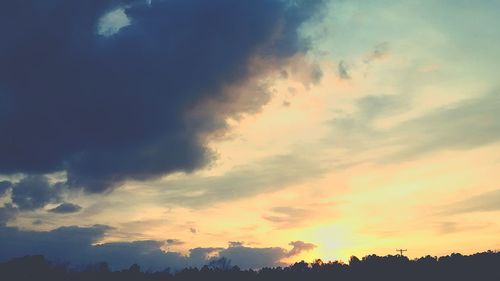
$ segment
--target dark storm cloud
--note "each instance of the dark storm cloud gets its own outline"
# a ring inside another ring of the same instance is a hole
[[[62,203],[56,207],[49,210],[49,212],[61,214],[74,213],[78,212],[83,208],[80,206],[75,204],[69,203]]]
[[[50,184],[47,178],[43,176],[29,176],[12,185],[12,193],[11,198],[13,203],[21,210],[33,210],[42,208],[49,203],[55,203],[60,200],[61,184]]]
[[[100,192],[117,186],[129,179],[142,180],[177,171],[190,172],[207,164],[212,156],[199,136],[224,128],[223,119],[212,110],[196,121],[187,117],[193,108],[208,99],[230,100],[221,90],[223,86],[248,79],[247,63],[254,56],[271,57],[275,59],[285,59],[308,48],[299,39],[296,31],[299,25],[311,16],[320,1],[294,1],[276,0],[244,1],[220,0],[184,0],[156,1],[149,5],[141,1],[94,0],[82,1],[50,0],[44,1],[29,0],[25,1],[1,1],[0,6],[0,122],[0,174],[42,174],[66,170],[68,187],[82,187],[91,192]],[[99,35],[103,16],[119,8],[120,21],[108,23],[106,36]],[[256,97],[257,103],[237,110],[253,111],[268,99]],[[38,203],[21,202],[27,208],[36,208]],[[321,77],[319,69],[314,77]]]

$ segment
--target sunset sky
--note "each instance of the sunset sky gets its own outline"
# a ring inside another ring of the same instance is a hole
[[[34,1],[0,2],[0,260],[37,253],[78,264],[108,260],[116,269],[138,262],[145,268],[201,266],[213,257],[227,257],[242,267],[276,266],[302,260],[347,260],[352,256],[396,254],[395,249],[407,249],[406,256],[445,255],[454,252],[469,253],[500,249],[500,97],[499,87],[500,1],[418,1],[270,0],[248,1],[214,0],[140,0]]]

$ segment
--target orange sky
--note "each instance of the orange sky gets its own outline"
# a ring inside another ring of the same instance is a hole
[[[72,201],[86,207],[80,214],[56,217],[46,213],[33,212],[20,215],[14,224],[30,229],[46,230],[80,221],[84,225],[103,224],[112,226],[103,242],[115,241],[180,239],[186,243],[163,248],[184,253],[194,247],[224,247],[231,241],[239,241],[250,247],[290,247],[288,243],[299,240],[315,244],[316,249],[282,260],[289,263],[301,259],[348,260],[350,255],[396,254],[395,249],[406,248],[408,256],[441,255],[459,251],[463,253],[500,249],[500,134],[500,102],[497,74],[498,51],[491,48],[491,28],[498,25],[497,15],[485,12],[481,18],[474,17],[481,5],[472,10],[423,0],[422,5],[357,1],[333,1],[323,18],[306,23],[300,32],[312,40],[313,48],[307,55],[292,58],[280,69],[267,72],[244,85],[231,85],[232,91],[244,91],[256,84],[265,82],[272,99],[258,112],[242,116],[237,120],[227,120],[231,127],[226,137],[211,139],[209,146],[217,152],[217,159],[209,168],[189,174],[178,173],[153,181],[128,183],[117,192],[106,195],[68,194]],[[31,223],[36,217],[48,222],[38,226]],[[432,9],[442,17],[428,17],[426,12]],[[316,82],[313,74],[321,68],[322,78]]]

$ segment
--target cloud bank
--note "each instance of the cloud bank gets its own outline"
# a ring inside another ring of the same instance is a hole
[[[171,269],[176,270],[188,267],[200,267],[209,263],[215,259],[224,257],[230,260],[232,265],[237,265],[242,268],[257,268],[282,265],[281,259],[297,255],[303,252],[313,249],[314,245],[300,241],[289,243],[294,247],[290,251],[279,247],[261,248],[246,247],[241,244],[233,244],[226,248],[192,248],[187,256],[177,252],[168,252],[161,250],[163,246],[180,242],[174,239],[163,241],[155,241],[151,240],[128,242],[120,242],[97,244],[104,236],[109,227],[101,225],[97,225],[89,227],[78,227],[74,226],[58,228],[50,231],[42,232],[21,230],[13,227],[0,226],[0,261],[4,261],[15,257],[40,254],[45,256],[50,260],[62,262],[70,262],[75,266],[83,265],[100,262],[108,262],[113,269],[124,269],[135,263],[140,265],[143,269],[158,270]],[[0,208],[0,220],[2,215]]]

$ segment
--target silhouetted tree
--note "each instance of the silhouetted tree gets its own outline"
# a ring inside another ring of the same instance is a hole
[[[131,265],[129,269],[120,271],[111,271],[107,263],[98,263],[87,266],[80,270],[69,270],[67,265],[50,263],[42,256],[30,256],[13,259],[4,263],[0,263],[0,280],[13,281],[69,281],[193,281],[197,280],[210,281],[277,281],[281,280],[292,281],[333,281],[382,280],[386,281],[397,280],[419,281],[424,280],[451,280],[455,281],[468,280],[488,280],[496,281],[500,280],[500,252],[490,251],[467,256],[456,254],[440,257],[427,256],[412,260],[398,255],[391,255],[382,257],[374,255],[365,256],[361,260],[356,257],[351,257],[348,264],[337,261],[326,263],[319,259],[310,264],[303,261],[294,264],[288,267],[263,268],[259,270],[242,270],[236,266],[231,266],[230,260],[224,258],[215,260],[200,269],[196,268],[186,268],[173,275],[167,270],[160,272],[141,272],[140,266],[136,264]]]

